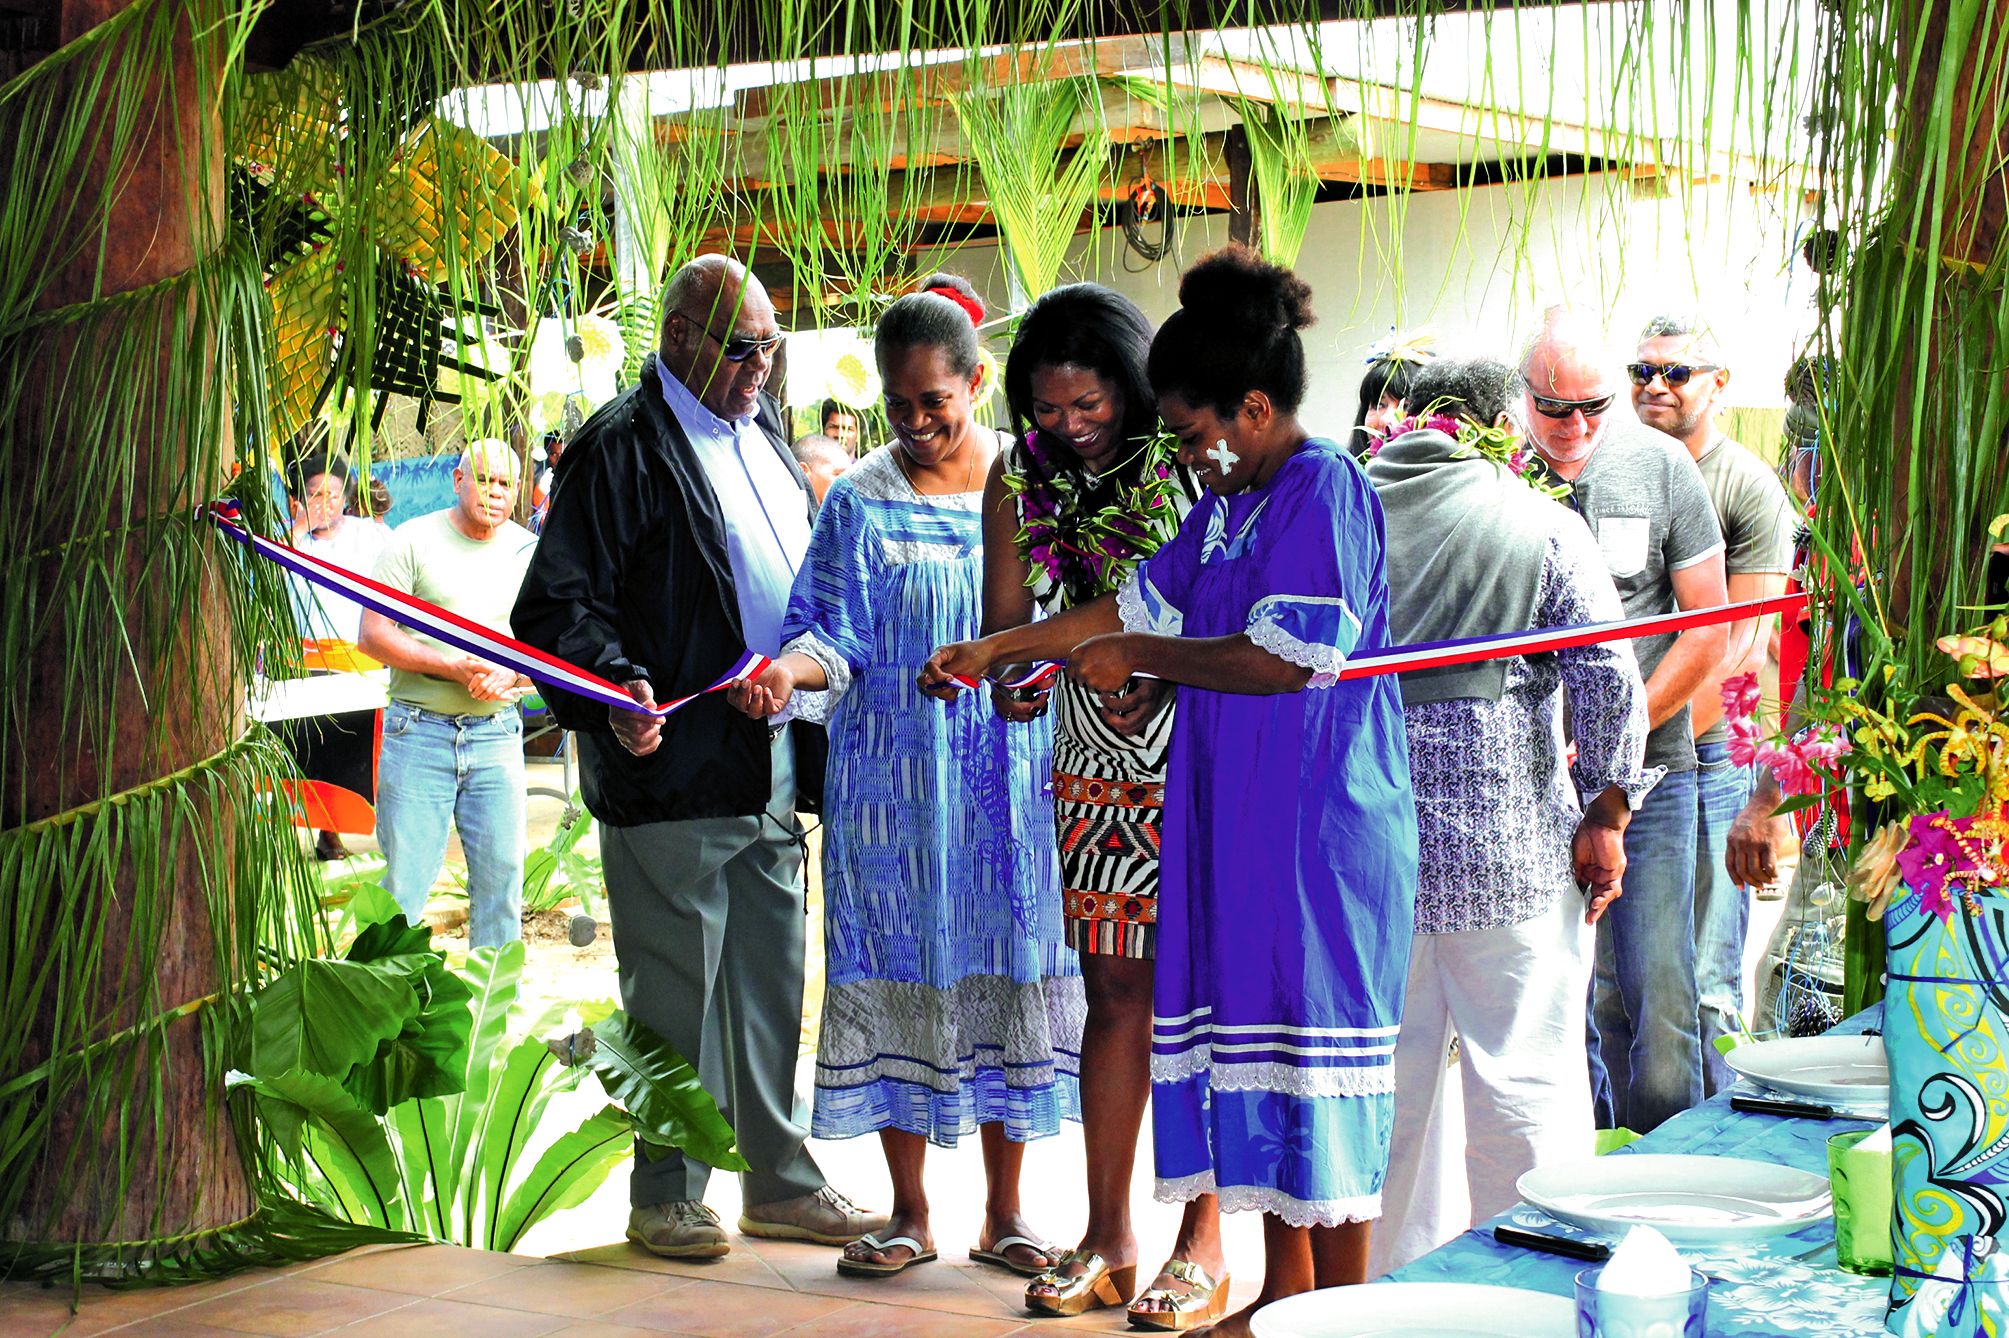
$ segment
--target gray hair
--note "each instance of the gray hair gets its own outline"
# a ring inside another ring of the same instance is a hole
[[[456,464],[458,470],[474,476],[478,470],[484,474],[498,472],[492,462],[507,460],[508,464],[507,472],[512,479],[520,475],[520,466],[516,453],[505,440],[493,438],[471,441],[462,452]]]
[[[1572,359],[1587,366],[1602,368],[1614,376],[1628,359],[1613,348],[1602,323],[1578,309],[1565,304],[1549,307],[1522,341],[1516,369],[1525,381],[1537,356],[1546,353],[1551,363]]]
[[[751,293],[765,291],[757,277],[740,261],[720,253],[707,253],[694,258],[675,271],[665,285],[662,296],[662,322],[665,333],[671,316],[682,312],[688,317],[694,310],[701,309],[711,314],[724,305],[719,298],[729,282],[738,285],[730,314],[736,322],[739,309]]]

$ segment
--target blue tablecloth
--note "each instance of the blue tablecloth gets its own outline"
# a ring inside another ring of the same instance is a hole
[[[1833,1220],[1827,1218],[1799,1232],[1730,1248],[1679,1245],[1683,1257],[1712,1277],[1709,1334],[1819,1336],[1883,1335],[1889,1280],[1844,1274],[1835,1264]],[[1634,1152],[1696,1154],[1746,1158],[1827,1175],[1825,1142],[1833,1133],[1873,1126],[1865,1121],[1792,1119],[1733,1111],[1729,1091],[1671,1120],[1614,1157]],[[1494,1225],[1506,1224],[1562,1234],[1584,1234],[1523,1203],[1392,1274],[1388,1281],[1473,1283],[1515,1287],[1573,1297],[1575,1276],[1589,1263],[1501,1245],[1491,1236]],[[1881,1029],[1880,1004],[1839,1025],[1837,1035]]]

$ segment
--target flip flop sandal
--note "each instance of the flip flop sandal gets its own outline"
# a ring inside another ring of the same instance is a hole
[[[900,1273],[913,1266],[935,1260],[938,1253],[933,1249],[924,1249],[919,1241],[912,1237],[903,1235],[882,1238],[874,1234],[866,1234],[856,1242],[872,1252],[880,1253],[903,1246],[913,1252],[908,1259],[890,1263],[882,1263],[840,1256],[837,1262],[837,1271],[843,1275],[866,1277],[887,1277]]]
[[[1059,1251],[1054,1245],[1021,1235],[1012,1234],[999,1238],[989,1249],[971,1248],[968,1256],[972,1261],[1002,1268],[1022,1277],[1037,1278],[1049,1272],[1058,1263]],[[1037,1265],[1022,1265],[1012,1262],[1007,1251],[1016,1246],[1024,1246],[1048,1261]]]

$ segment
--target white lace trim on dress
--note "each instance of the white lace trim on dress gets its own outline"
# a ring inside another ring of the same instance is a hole
[[[1303,1067],[1266,1061],[1246,1063],[1219,1062],[1205,1046],[1170,1055],[1151,1055],[1151,1079],[1154,1083],[1175,1084],[1206,1072],[1211,1090],[1270,1092],[1299,1097],[1359,1097],[1389,1094],[1395,1090],[1393,1064],[1385,1062],[1367,1066],[1331,1067]]]
[[[1159,1202],[1184,1203],[1207,1194],[1217,1194],[1221,1211],[1257,1210],[1275,1215],[1292,1227],[1328,1227],[1378,1219],[1383,1213],[1380,1193],[1330,1200],[1304,1200],[1266,1186],[1239,1186],[1217,1187],[1212,1170],[1184,1177],[1156,1182],[1154,1196]]]
[[[791,697],[792,717],[785,711],[782,718],[794,718],[814,723],[826,723],[838,702],[851,685],[853,674],[844,657],[817,636],[813,630],[805,630],[782,647],[781,654],[800,653],[814,660],[823,670],[828,681],[828,690],[821,692],[798,692]]]
[[[1256,646],[1290,663],[1313,671],[1306,688],[1325,689],[1337,685],[1339,672],[1346,664],[1346,656],[1335,647],[1303,642],[1272,621],[1258,620],[1250,624],[1247,634]]]

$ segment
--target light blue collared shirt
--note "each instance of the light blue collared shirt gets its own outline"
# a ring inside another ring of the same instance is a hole
[[[684,430],[717,497],[725,522],[728,552],[747,649],[771,656],[778,654],[781,628],[795,575],[802,565],[811,533],[805,494],[753,417],[728,422],[711,413],[658,358],[656,365],[666,404]]]

